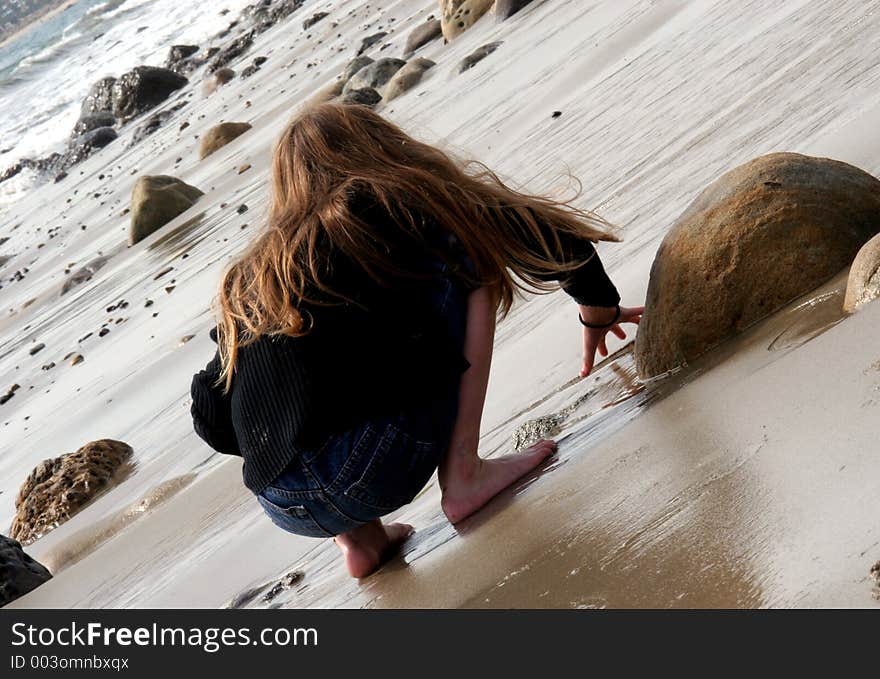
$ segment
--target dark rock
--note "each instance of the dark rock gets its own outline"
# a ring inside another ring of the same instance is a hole
[[[267,61],[267,57],[258,57],[253,60],[251,65],[247,67],[241,72],[240,77],[241,79],[247,78],[259,71],[262,64]]]
[[[168,69],[148,66],[139,66],[120,77],[113,85],[113,113],[120,121],[125,122],[164,101],[173,92],[185,86],[189,82],[186,78]]]
[[[345,93],[342,98],[342,103],[350,105],[354,104],[358,105],[373,106],[380,102],[382,98],[376,90],[369,88],[353,89]]]
[[[459,74],[463,73],[472,68],[481,61],[498,49],[503,44],[502,40],[481,46],[465,58],[459,63],[458,70]]]
[[[357,52],[358,56],[362,55],[371,47],[377,43],[389,33],[382,31],[363,38],[360,46]]]
[[[158,112],[148,117],[145,122],[136,128],[131,141],[130,147],[136,145],[155,132],[171,118],[175,113],[186,105],[184,101],[174,106]]]
[[[318,12],[311,17],[305,20],[302,25],[303,26],[303,30],[307,30],[316,24],[330,14],[327,12]]]
[[[0,608],[34,589],[50,579],[52,575],[46,568],[23,551],[21,544],[16,540],[0,535]]]
[[[249,31],[231,42],[220,50],[211,60],[208,65],[208,73],[214,73],[220,69],[226,67],[229,63],[243,54],[252,46],[255,33],[253,31]]]
[[[113,111],[113,87],[116,82],[116,78],[111,76],[103,78],[93,84],[81,107],[81,115],[86,116],[105,111]]]
[[[39,352],[40,351],[45,348],[45,344],[43,343],[39,343],[31,348],[28,353],[32,356]]]
[[[837,161],[788,153],[775,153],[755,159],[730,171],[706,188],[677,220],[659,247],[651,271],[645,310],[636,339],[635,356],[639,375],[646,379],[680,367],[816,287],[850,265],[859,249],[880,230],[880,181],[859,169]]]
[[[442,33],[441,21],[434,19],[426,22],[415,28],[408,37],[404,51],[404,58],[408,59],[419,49],[429,43],[441,37]]]
[[[287,18],[296,11],[301,8],[305,0],[281,0],[274,3],[263,3],[254,9],[251,16],[254,23],[254,27],[257,32],[262,33],[272,27],[280,21]]]
[[[533,1],[531,0],[495,0],[494,10],[496,17],[500,20],[504,20],[515,14]]]
[[[199,47],[195,45],[175,45],[170,48],[168,56],[165,63],[165,68],[182,75],[186,75],[194,70],[200,64],[191,58],[195,54],[199,51]]]
[[[93,114],[83,116],[78,120],[73,129],[71,136],[74,139],[86,133],[99,128],[106,127],[113,127],[116,123],[116,118],[108,111],[103,111]]]
[[[10,529],[10,536],[26,545],[65,522],[83,508],[103,490],[108,487],[132,456],[132,448],[124,442],[108,439],[89,442],[73,453],[65,454],[53,459],[44,460],[34,469],[22,485],[15,502],[16,514]]]

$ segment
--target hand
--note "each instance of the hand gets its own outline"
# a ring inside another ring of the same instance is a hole
[[[606,336],[609,331],[614,333],[619,339],[625,339],[627,335],[621,327],[621,323],[632,323],[638,325],[645,307],[636,307],[632,308],[620,307],[620,316],[616,323],[607,328],[596,329],[583,326],[583,341],[584,351],[582,368],[580,374],[582,378],[591,374],[595,361],[596,350],[603,357],[607,356]],[[616,314],[616,307],[599,307],[579,305],[579,312],[582,319],[588,323],[600,325],[611,322]]]

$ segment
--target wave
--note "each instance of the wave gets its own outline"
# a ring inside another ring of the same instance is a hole
[[[59,56],[64,56],[86,36],[83,32],[74,32],[58,41],[50,44],[39,52],[22,59],[12,73],[13,77],[17,73],[29,70],[36,66],[44,64],[53,61]]]

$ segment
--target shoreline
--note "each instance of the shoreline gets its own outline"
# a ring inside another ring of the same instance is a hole
[[[9,44],[20,38],[29,31],[35,28],[41,23],[63,12],[77,4],[80,0],[59,0],[58,4],[34,13],[25,19],[25,23],[17,28],[8,36],[0,40],[0,49],[6,48]]]

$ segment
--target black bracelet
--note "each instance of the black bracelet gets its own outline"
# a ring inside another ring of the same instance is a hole
[[[604,329],[609,328],[616,324],[619,320],[621,315],[621,309],[619,303],[616,307],[616,313],[614,319],[609,323],[600,325],[596,324],[591,324],[584,321],[580,314],[578,314],[581,324],[586,327],[592,329]]]

